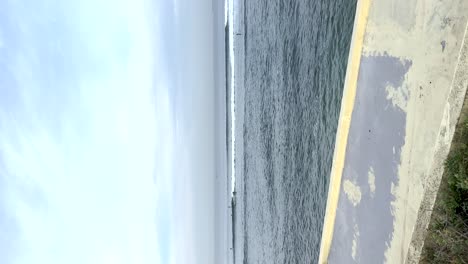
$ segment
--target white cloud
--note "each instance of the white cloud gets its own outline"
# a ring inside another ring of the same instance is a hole
[[[5,231],[15,243],[15,257],[10,259],[11,263],[107,263],[111,264],[130,263],[159,263],[157,217],[157,195],[163,190],[154,181],[157,138],[167,138],[167,112],[158,112],[158,106],[168,103],[154,94],[153,63],[153,44],[151,29],[146,18],[147,7],[145,1],[82,1],[66,10],[58,10],[68,14],[67,23],[70,36],[58,36],[66,48],[65,53],[76,60],[71,61],[61,57],[44,58],[48,40],[40,36],[42,28],[27,19],[19,8],[8,6],[18,19],[26,19],[24,23],[25,30],[19,38],[35,41],[14,47],[13,43],[5,43],[12,55],[7,63],[12,66],[8,72],[0,72],[0,78],[15,78],[15,86],[12,90],[19,103],[13,106],[2,102],[0,109],[0,159],[5,192],[1,199],[6,214],[15,220],[16,230]],[[0,250],[0,263],[4,261]]]

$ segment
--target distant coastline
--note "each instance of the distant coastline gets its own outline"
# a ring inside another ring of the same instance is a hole
[[[226,139],[227,163],[226,165],[227,171],[227,192],[230,202],[229,210],[230,212],[230,217],[228,221],[228,233],[232,236],[228,239],[229,251],[229,258],[234,264],[235,262],[235,214],[236,210],[235,209],[236,203],[234,186],[232,186],[233,182],[233,173],[232,169],[233,155],[233,138],[232,127],[233,118],[231,110],[232,104],[232,74],[231,59],[230,48],[231,50],[230,41],[230,20],[228,15],[225,27],[225,70],[226,80],[225,84],[226,90]],[[226,11],[229,15],[229,7],[225,5]]]

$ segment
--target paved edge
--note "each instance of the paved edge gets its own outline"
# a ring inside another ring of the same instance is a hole
[[[413,232],[406,260],[406,263],[414,264],[418,263],[421,255],[424,244],[428,226],[431,220],[432,212],[437,196],[443,174],[445,161],[450,150],[454,134],[464,103],[467,99],[468,79],[468,22],[465,29],[459,54],[456,67],[454,73],[450,90],[444,110],[445,114],[449,118],[444,123],[444,119],[439,129],[434,156],[429,174],[427,178],[428,186],[424,193],[422,202],[419,209],[416,223]],[[448,140],[444,140],[445,131],[448,131]]]
[[[327,263],[333,236],[334,226],[337,206],[339,198],[342,174],[344,166],[346,149],[347,145],[349,131],[355,98],[363,44],[365,35],[371,0],[358,0],[350,49],[344,87],[339,120],[335,143],[333,161],[330,178],[326,209],[322,234],[319,259],[319,263]]]

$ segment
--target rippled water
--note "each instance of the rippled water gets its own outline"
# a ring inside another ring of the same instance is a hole
[[[236,152],[235,161],[237,200],[235,255],[236,263],[316,263],[318,256],[327,192],[347,59],[353,24],[356,0],[290,0],[235,1],[234,29],[237,34],[234,44],[235,53],[236,125]]]

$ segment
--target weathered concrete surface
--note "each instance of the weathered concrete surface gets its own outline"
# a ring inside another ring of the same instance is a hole
[[[443,169],[443,162],[448,152],[456,123],[468,84],[467,43],[466,36],[468,9],[468,0],[414,0],[360,0],[350,54],[330,185],[321,249],[320,262],[339,263],[412,263],[417,261],[428,222],[436,191],[439,185]]]

